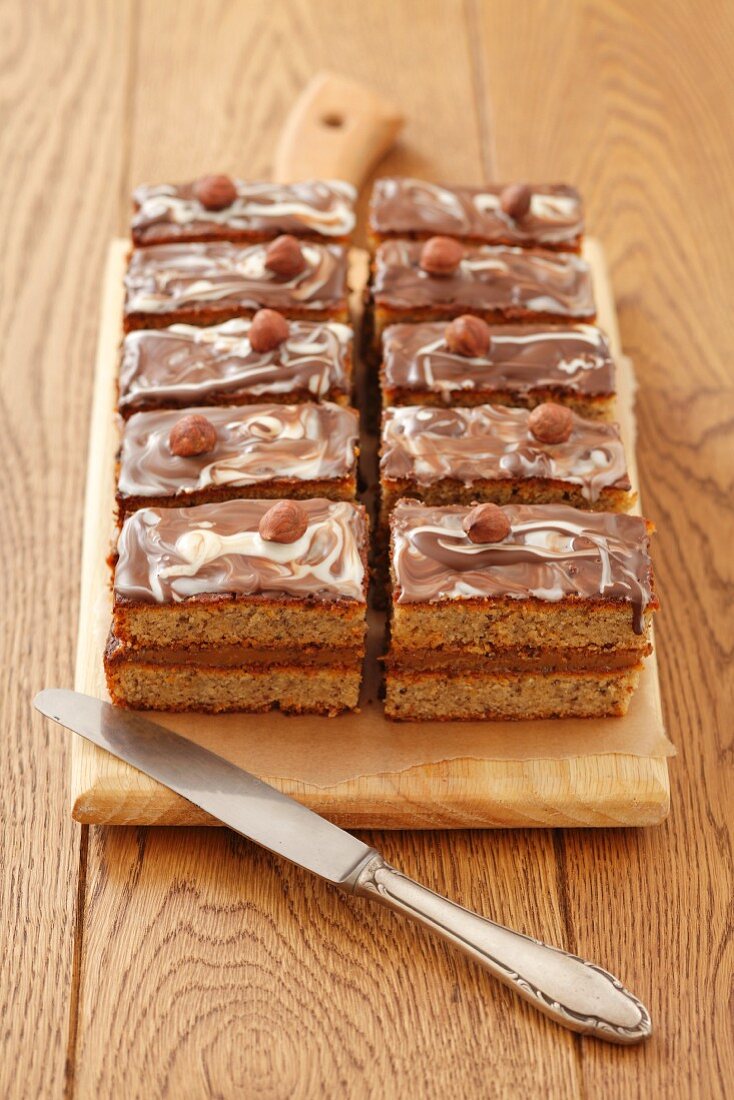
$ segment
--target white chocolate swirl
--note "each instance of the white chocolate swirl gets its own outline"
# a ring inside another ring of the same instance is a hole
[[[399,501],[392,515],[393,560],[398,604],[473,598],[538,599],[552,603],[568,598],[621,601],[631,604],[635,633],[644,633],[643,612],[654,602],[647,521],[640,517],[621,514],[584,512],[564,505],[508,505],[503,508],[512,528],[507,538],[497,543],[473,543],[463,531],[462,524],[470,508],[462,506],[426,507],[413,500]]]
[[[306,263],[304,270],[289,278],[277,276],[265,266],[267,244],[235,245],[228,242],[169,244],[136,249],[132,254],[125,280],[126,294],[125,315],[171,313],[193,307],[228,306],[244,310],[256,310],[264,306],[287,312],[289,308],[333,309],[343,307],[346,299],[346,252],[340,245],[305,242],[300,246]]]
[[[196,597],[266,596],[280,598],[365,601],[365,555],[368,525],[363,508],[350,502],[333,502],[314,498],[300,503],[308,515],[308,526],[303,536],[293,543],[265,542],[258,533],[259,521],[275,502],[270,500],[238,500],[183,509],[143,509],[134,513],[124,524],[118,540],[118,559],[115,570],[114,589],[115,599],[149,603],[176,603]]]
[[[349,367],[353,334],[349,326],[336,322],[290,321],[288,339],[271,351],[259,353],[252,349],[249,339],[251,320],[238,318],[213,326],[172,325],[167,328],[135,331],[125,336],[120,373],[120,408],[122,412],[160,405],[183,407],[203,402],[234,401],[241,397],[259,397],[301,393],[319,398],[331,393],[348,393],[351,386]]]
[[[465,186],[443,185],[410,178],[381,178],[376,181],[370,205],[370,229],[379,238],[409,236],[449,235],[490,244],[535,245],[560,249],[577,249],[584,227],[583,205],[577,189],[563,184],[533,184],[529,212],[521,219],[513,219],[502,210],[501,197],[504,185]]]
[[[463,311],[495,312],[509,321],[531,315],[586,320],[594,319],[595,310],[590,269],[586,261],[575,254],[487,245],[465,247],[463,258],[454,272],[440,276],[431,275],[420,266],[422,242],[391,239],[380,244],[376,254],[372,294],[377,307],[386,311],[417,310],[440,310],[444,316],[454,316]]]
[[[122,496],[177,497],[220,486],[246,487],[274,480],[291,479],[306,481],[347,478],[355,468],[355,449],[358,437],[358,416],[356,411],[329,403],[293,405],[250,405],[242,407],[219,407],[137,413],[126,422],[121,447],[118,491]],[[184,413],[204,415],[217,430],[217,442],[212,452],[183,458],[172,453],[169,444],[169,433]]]
[[[221,210],[209,210],[195,196],[194,183],[178,184],[141,185],[133,192],[134,210],[132,221],[133,232],[138,240],[173,240],[198,232],[203,235],[218,228],[252,235],[275,236],[285,233],[341,238],[348,236],[354,230],[356,190],[350,183],[339,180],[321,180],[284,184],[246,181],[234,179],[237,196],[233,203]]]

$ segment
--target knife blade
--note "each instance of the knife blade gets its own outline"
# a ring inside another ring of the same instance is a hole
[[[651,1018],[643,1004],[607,971],[580,958],[492,922],[431,891],[387,863],[379,853],[293,799],[216,754],[138,714],[68,689],[48,689],[35,696],[34,706],[48,718],[77,733],[164,784],[240,834],[348,892],[377,901],[427,927],[486,967],[494,976],[555,1021],[571,1030],[627,1046],[651,1035]]]

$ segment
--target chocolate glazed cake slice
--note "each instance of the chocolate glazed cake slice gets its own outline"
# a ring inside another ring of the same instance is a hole
[[[357,412],[331,403],[294,405],[255,405],[136,413],[124,425],[118,465],[117,500],[119,522],[137,508],[149,506],[187,506],[241,498],[304,498],[355,499],[359,425]]]
[[[299,241],[291,235],[283,235],[267,244],[239,245],[226,242],[160,245],[133,250],[125,279],[124,325],[126,331],[144,328],[156,328],[179,323],[210,325],[238,317],[251,317],[261,308],[274,309],[290,319],[347,321],[347,252],[341,245]]]
[[[387,325],[402,321],[416,322],[450,320],[463,314],[474,314],[489,323],[522,322],[591,322],[596,312],[588,263],[577,255],[508,247],[465,246],[450,237],[433,237],[426,241],[387,240],[378,247],[374,261],[371,294],[374,307],[374,337],[378,346],[382,332]]]
[[[392,237],[422,239],[437,235],[459,238],[467,242],[575,251],[580,249],[584,227],[583,203],[577,189],[564,184],[487,184],[480,187],[436,184],[409,178],[381,178],[376,181],[372,194],[369,213],[370,238],[374,245]]]
[[[113,588],[113,625],[104,660],[110,698],[119,705],[145,709],[215,711],[262,711],[277,707],[288,712],[334,714],[357,706],[364,652],[367,577],[366,560],[368,525],[364,508],[350,502],[317,499],[302,501],[238,500],[183,509],[141,509],[127,519],[118,539]]]
[[[288,321],[275,311],[263,310],[252,319],[237,319],[207,327],[180,325],[128,333],[123,342],[119,379],[119,411],[123,418],[140,411],[155,409],[180,409],[195,405],[245,405],[263,401],[289,403],[326,400],[348,405],[353,386],[353,333],[347,325],[333,322]],[[264,341],[258,326],[262,313],[281,318],[283,324]]]
[[[566,503],[581,508],[600,511],[628,511],[634,503],[622,442],[616,425],[583,419],[564,406],[546,402],[532,410],[489,405],[447,409],[413,406],[386,409],[383,415],[380,469],[381,479],[381,514],[383,526],[398,497],[414,497],[428,504],[488,502],[499,503]]]
[[[255,243],[286,234],[306,239],[347,242],[354,228],[356,189],[348,182],[336,180],[317,180],[286,184],[244,181],[224,175],[209,175],[190,182],[175,184],[140,185],[133,193],[132,239],[136,246],[175,243],[226,240],[242,243]]]
[[[413,500],[399,501],[392,515],[391,563],[393,587],[391,643],[386,672],[386,715],[402,720],[523,719],[562,717],[601,717],[625,714],[637,683],[643,657],[650,652],[651,615],[658,607],[649,552],[650,523],[638,516],[583,512],[562,505],[473,506],[427,507]]]
[[[448,323],[395,324],[388,327],[383,334],[381,380],[384,407],[410,404],[464,406],[488,404],[532,407],[549,400],[566,405],[582,416],[610,420],[615,412],[615,369],[607,338],[601,330],[592,325],[490,325],[473,315],[463,315]]]

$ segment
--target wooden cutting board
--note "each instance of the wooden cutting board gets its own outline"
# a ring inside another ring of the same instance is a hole
[[[377,665],[374,654],[367,662],[361,712],[331,720],[275,715],[163,716],[160,720],[235,761],[343,826],[399,828],[533,826],[609,826],[654,824],[667,815],[669,804],[667,755],[672,750],[664,735],[655,658],[649,659],[628,717],[597,722],[392,724],[385,721],[376,695]],[[109,573],[105,564],[112,536],[113,468],[118,436],[114,413],[126,240],[111,244],[105,277],[92,416],[84,527],[80,620],[75,685],[80,692],[107,697],[101,659],[111,615]],[[277,145],[273,175],[277,181],[334,176],[359,185],[401,131],[400,111],[375,93],[345,77],[322,72],[313,79],[294,106]],[[72,812],[80,822],[128,824],[197,824],[211,821],[199,809],[77,736],[72,751]],[[620,416],[633,484],[637,482],[634,458],[633,376],[630,363],[622,357],[615,311],[601,248],[590,241],[585,252],[593,267],[600,323],[607,331],[619,363]],[[353,314],[359,315],[366,256],[354,251],[350,274]]]
[[[363,713],[330,720],[273,715],[210,717],[161,716],[178,729],[246,767],[343,826],[401,828],[543,826],[641,826],[660,822],[669,809],[668,744],[664,739],[655,658],[651,658],[627,717],[600,721],[528,723],[443,723],[440,727],[386,722],[376,701],[363,708]],[[105,276],[93,406],[85,512],[80,621],[75,686],[78,691],[106,698],[101,656],[110,620],[109,572],[105,564],[112,536],[113,466],[119,436],[113,413],[120,333],[122,287],[127,241],[112,243]],[[88,823],[143,824],[193,824],[209,822],[205,814],[145,776],[76,736],[72,754],[72,813],[77,820]],[[585,253],[593,266],[600,322],[609,335],[619,362],[620,415],[633,485],[637,480],[634,458],[633,381],[631,364],[621,354],[615,313],[601,247],[590,240]],[[511,748],[532,724],[556,739],[536,757],[519,759]],[[638,733],[658,734],[655,750],[647,755],[609,750],[607,741]],[[312,750],[303,760],[307,780],[294,769],[294,754],[305,730]],[[264,739],[268,765],[257,769],[248,753],[248,743]],[[364,738],[385,746],[384,756],[363,747]],[[353,270],[364,270],[364,257],[356,254]],[[466,755],[456,755],[456,745],[471,744]],[[447,751],[436,752],[437,735]],[[569,755],[565,739],[578,747]],[[483,733],[492,742],[489,750],[482,742]],[[594,750],[601,738],[605,751]]]

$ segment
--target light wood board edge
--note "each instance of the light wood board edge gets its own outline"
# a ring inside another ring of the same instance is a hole
[[[273,176],[275,182],[290,182],[307,179],[332,178],[346,180],[359,189],[372,169],[393,145],[404,121],[397,109],[371,89],[349,78],[329,72],[320,72],[315,75],[298,98],[286,120],[276,149]]]
[[[660,823],[669,813],[670,795],[667,759],[606,753],[573,758],[518,761],[455,759],[394,773],[362,776],[324,788],[279,778],[262,777],[342,826],[397,829],[418,828],[591,827],[645,826]],[[118,337],[123,296],[121,274],[129,245],[125,240],[112,241],[105,270],[90,437],[83,538],[80,619],[75,682],[75,690],[99,695],[101,660],[93,627],[96,616],[109,614],[96,597],[93,579],[109,551],[113,528],[108,506],[117,437],[110,427],[115,398]],[[71,800],[73,818],[86,824],[173,825],[217,824],[210,817],[158,783],[80,737],[72,737]],[[615,356],[622,356],[615,308],[601,244],[589,239],[584,252],[593,268],[600,324],[607,331]],[[632,366],[620,373],[623,386],[619,401],[634,403]],[[633,438],[625,439],[632,483],[638,484]],[[654,676],[659,700],[657,663],[651,660],[646,674]]]

